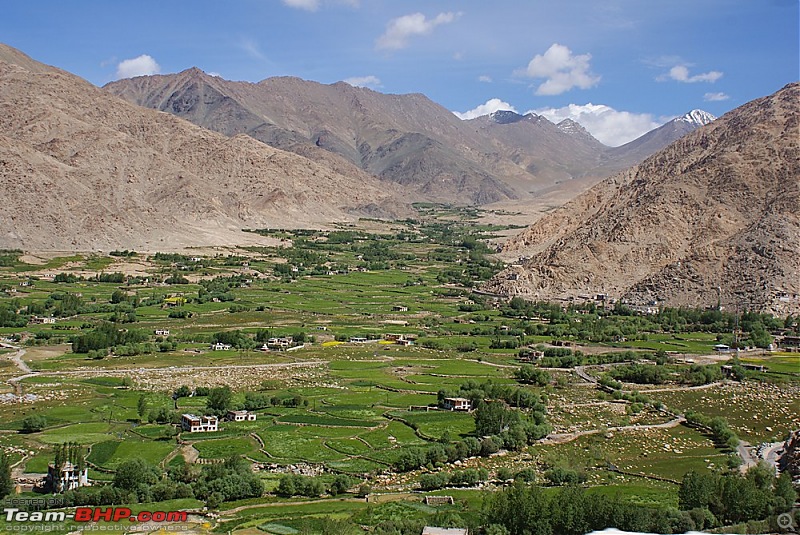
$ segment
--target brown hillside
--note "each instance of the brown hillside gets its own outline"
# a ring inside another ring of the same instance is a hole
[[[635,154],[626,153],[619,156],[586,133],[569,134],[542,117],[501,112],[469,121],[461,121],[454,114],[420,94],[392,95],[339,83],[327,85],[291,77],[270,78],[257,83],[227,81],[194,68],[175,74],[137,77],[107,84],[105,89],[133,103],[171,113],[225,135],[247,134],[268,144],[315,158],[323,156],[322,150],[387,182],[400,184],[411,200],[467,204],[483,204],[538,195],[556,185],[578,194],[588,177],[592,183],[638,162],[668,142],[656,141]],[[573,179],[585,180],[573,186]]]
[[[720,301],[779,312],[800,311],[800,116],[800,84],[792,84],[773,95],[749,103],[681,139],[634,168],[604,181],[506,243],[505,252],[527,257],[522,266],[501,272],[486,288],[501,293],[551,299],[603,293],[638,303],[659,302],[674,305],[712,305]]]
[[[6,47],[0,53],[0,187],[4,193],[5,206],[0,216],[0,247],[31,249],[61,249],[162,248],[186,245],[240,243],[248,239],[241,228],[286,227],[321,224],[352,218],[354,214],[396,215],[408,213],[392,196],[392,190],[362,171],[348,169],[347,175],[303,157],[264,145],[248,136],[227,137],[205,130],[173,116],[134,106],[70,74],[40,64]]]

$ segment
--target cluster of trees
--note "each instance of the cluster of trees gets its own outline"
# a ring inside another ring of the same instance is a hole
[[[447,486],[460,487],[468,487],[473,486],[480,482],[487,480],[489,475],[487,470],[483,468],[471,469],[448,472],[441,471],[436,473],[424,474],[419,478],[420,488],[425,491],[443,488]]]
[[[19,304],[13,302],[0,302],[0,327],[23,327],[27,325],[29,317],[28,314],[22,314],[18,313],[19,308]]]
[[[514,377],[519,383],[528,384],[539,386],[545,386],[551,383],[552,378],[548,372],[537,368],[528,364],[524,364],[514,372]]]
[[[55,275],[53,280],[57,283],[73,283],[85,281],[90,282],[115,283],[120,284],[125,282],[125,278],[124,274],[120,272],[106,273],[100,273],[92,277],[86,277],[78,276],[72,273],[67,273],[63,272]]]
[[[684,510],[701,510],[705,523],[697,529],[715,528],[721,524],[729,524],[763,519],[767,517],[789,511],[798,497],[792,485],[791,477],[787,472],[777,478],[773,469],[764,463],[750,468],[744,475],[738,471],[701,473],[690,471],[683,478],[679,491],[679,507]]]
[[[685,417],[689,425],[703,428],[708,431],[713,441],[719,446],[728,448],[732,450],[738,446],[739,440],[734,431],[731,430],[726,420],[722,417],[711,417],[695,411],[690,410],[685,412]]]
[[[440,389],[437,394],[440,407],[445,397],[460,397],[469,399],[473,407],[478,407],[481,402],[487,399],[504,401],[511,406],[528,409],[532,412],[544,414],[546,410],[546,400],[544,396],[536,394],[530,390],[506,384],[495,383],[491,379],[481,383],[471,379],[461,384],[458,390]]]
[[[103,322],[90,331],[75,337],[72,342],[72,349],[74,353],[87,353],[92,350],[104,349],[116,346],[128,346],[138,344],[147,340],[149,336],[143,331],[132,329],[120,329],[112,323],[107,322]]]
[[[608,373],[615,379],[624,382],[639,384],[663,384],[667,379],[669,375],[668,370],[662,366],[636,363],[631,363],[624,366],[618,366]]]
[[[683,384],[687,384],[693,386],[697,386],[712,383],[723,379],[721,368],[719,365],[703,365],[693,364],[688,368],[684,368],[680,371],[679,382]]]
[[[626,531],[658,533],[682,533],[696,528],[689,515],[675,510],[656,509],[624,502],[619,498],[589,492],[579,487],[569,486],[547,493],[538,487],[516,483],[502,491],[488,494],[482,510],[484,533],[494,535],[550,535],[554,533],[561,535],[579,535],[612,527]]]
[[[393,464],[395,471],[406,472],[422,467],[432,469],[445,463],[477,456],[487,456],[498,451],[502,447],[502,443],[498,443],[494,437],[486,437],[480,440],[474,437],[468,437],[463,440],[448,444],[436,443],[425,446],[403,449],[397,459]]]
[[[0,249],[0,267],[8,267],[15,266],[19,262],[19,258],[23,253],[23,251],[18,249]]]
[[[188,397],[192,395],[199,396],[206,396],[206,408],[208,413],[223,416],[227,411],[240,409],[251,410],[257,410],[273,406],[278,407],[300,407],[309,405],[309,400],[298,394],[289,394],[280,396],[262,392],[245,392],[243,401],[236,400],[230,387],[226,385],[221,387],[198,387],[193,390],[186,385],[182,385],[173,392],[173,398]]]
[[[39,432],[46,428],[47,424],[47,419],[43,415],[37,414],[32,415],[28,416],[22,420],[20,432],[26,434]]]
[[[168,500],[179,498],[193,498],[204,500],[209,507],[216,507],[222,502],[262,496],[264,491],[263,483],[250,469],[249,463],[240,457],[231,457],[223,463],[200,467],[186,463],[173,467],[165,474],[158,468],[139,458],[132,459],[125,461],[118,466],[111,485],[84,487],[67,492],[63,495],[67,505],[107,505],[129,503],[139,503]]]
[[[280,478],[278,487],[275,492],[280,496],[285,497],[300,496],[317,497],[327,493],[334,496],[347,492],[357,483],[357,480],[344,474],[336,475],[330,484],[326,485],[324,479],[317,477],[305,476],[294,474],[286,474]]]
[[[503,316],[521,318],[540,318],[548,323],[524,324],[526,333],[560,338],[566,336],[592,342],[612,342],[624,337],[628,339],[647,339],[647,333],[666,332],[678,333],[695,332],[730,333],[738,326],[745,334],[738,339],[740,346],[767,347],[771,340],[770,332],[776,330],[795,329],[796,318],[789,316],[783,318],[746,311],[738,315],[714,309],[684,308],[664,308],[656,315],[640,316],[624,305],[618,304],[611,309],[594,304],[572,305],[563,310],[559,304],[526,300],[515,296],[502,311]],[[735,345],[731,335],[725,335],[720,339],[729,345]]]

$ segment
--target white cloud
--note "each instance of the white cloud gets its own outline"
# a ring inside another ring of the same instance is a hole
[[[381,83],[380,79],[373,75],[366,75],[368,76],[357,77],[353,77],[342,80],[352,86],[359,87],[368,87],[370,88],[381,87]]]
[[[478,77],[478,81],[486,83],[492,83],[493,81],[491,77],[487,75],[482,75]]]
[[[710,102],[723,101],[727,100],[731,97],[723,92],[715,92],[711,93],[705,93],[704,100]]]
[[[610,146],[618,146],[633,140],[662,124],[656,121],[651,114],[640,114],[624,111],[620,111],[605,105],[597,105],[589,103],[583,105],[572,104],[559,108],[544,108],[530,111],[536,114],[544,116],[549,120],[556,123],[568,118],[578,122],[596,138],[603,143]]]
[[[512,105],[497,98],[492,98],[485,103],[480,105],[473,109],[462,113],[460,112],[452,112],[458,117],[463,120],[467,120],[472,119],[498,111],[503,110],[508,111],[512,111],[516,113],[516,109]]]
[[[658,81],[672,80],[684,83],[689,83],[706,82],[713,83],[723,76],[723,73],[719,71],[711,71],[704,73],[694,75],[690,75],[688,66],[684,64],[680,64],[672,67],[668,73],[662,75],[657,78]]]
[[[409,38],[416,35],[425,35],[431,33],[436,26],[453,22],[461,13],[445,12],[439,14],[434,18],[428,19],[421,13],[415,13],[399,17],[391,20],[387,25],[386,31],[376,40],[376,47],[379,49],[388,49],[392,50],[401,49],[407,47]]]
[[[559,95],[576,87],[587,89],[597,84],[601,78],[590,71],[591,54],[574,55],[568,47],[555,43],[543,55],[536,55],[525,68],[516,70],[514,75],[546,80],[536,90],[536,95]]]
[[[143,54],[138,57],[121,61],[117,66],[117,77],[118,79],[157,74],[161,72],[160,66],[152,57],[146,54]]]
[[[302,9],[308,11],[315,11],[319,8],[320,4],[320,0],[281,0],[286,6],[298,9]]]

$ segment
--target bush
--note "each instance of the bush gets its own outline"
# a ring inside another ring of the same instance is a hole
[[[45,417],[41,415],[32,415],[23,419],[20,432],[25,433],[33,433],[42,431],[47,425],[47,421]]]

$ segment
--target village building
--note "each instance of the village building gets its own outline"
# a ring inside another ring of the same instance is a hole
[[[244,421],[256,421],[257,417],[255,413],[250,412],[246,410],[229,410],[224,418],[229,421],[239,422]]]
[[[523,362],[536,362],[540,359],[544,357],[544,351],[534,350],[528,350],[521,352],[517,358],[518,361]]]
[[[210,345],[210,349],[214,351],[218,351],[229,350],[233,348],[230,344],[226,344],[219,342]]]
[[[218,418],[215,416],[197,416],[193,414],[183,414],[181,417],[181,427],[184,431],[193,432],[213,432],[218,431]]]
[[[349,340],[350,343],[365,343],[367,342],[367,338],[363,337],[351,337]]]
[[[442,402],[443,409],[454,411],[468,411],[472,409],[472,405],[469,399],[457,397],[451,398],[444,398]]]
[[[285,349],[291,347],[294,343],[293,337],[288,336],[286,337],[275,337],[269,338],[266,345],[268,349]]]
[[[785,335],[779,340],[778,344],[783,350],[788,351],[800,351],[800,336],[795,336]]]
[[[154,332],[155,335],[160,336],[168,336],[170,335],[170,331],[167,329],[156,329]]]
[[[45,317],[33,316],[30,321],[33,324],[55,324],[56,322],[56,318],[54,317]]]
[[[409,310],[407,306],[403,305],[396,305],[392,307],[392,311],[399,312],[406,312]]]
[[[79,467],[70,462],[65,462],[59,469],[52,462],[48,466],[48,471],[45,484],[46,488],[50,489],[55,493],[61,493],[81,487],[89,485],[88,476],[88,467],[79,468]]]

